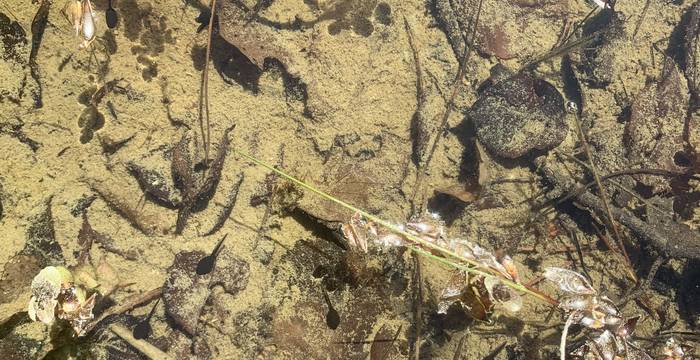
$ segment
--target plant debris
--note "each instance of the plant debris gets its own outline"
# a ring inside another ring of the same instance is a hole
[[[665,62],[664,69],[658,82],[650,82],[633,101],[630,111],[630,118],[625,127],[625,138],[626,151],[632,167],[667,170],[672,173],[682,174],[688,171],[691,165],[686,159],[690,159],[690,154],[686,154],[686,143],[684,139],[684,126],[689,103],[688,88],[685,81],[674,62],[669,60]],[[671,190],[670,179],[666,177],[653,176],[640,174],[634,176],[638,181],[647,186],[652,188],[653,193],[667,192]]]
[[[216,154],[212,162],[207,176],[199,178],[195,175],[194,167],[190,156],[187,138],[183,136],[179,143],[173,148],[172,161],[172,173],[175,180],[175,185],[180,189],[182,196],[182,200],[179,206],[178,216],[177,220],[175,234],[181,234],[188,220],[196,206],[202,206],[202,204],[207,204],[213,195],[219,182],[229,144],[228,134],[234,129],[234,127],[225,130]]]

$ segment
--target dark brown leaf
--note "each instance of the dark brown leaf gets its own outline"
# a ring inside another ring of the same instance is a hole
[[[178,208],[180,201],[178,191],[158,172],[143,167],[133,162],[129,162],[126,167],[134,177],[135,177],[144,193],[148,195],[159,204],[169,208]]]
[[[183,198],[188,198],[192,192],[193,194],[195,187],[195,179],[193,173],[193,169],[188,147],[188,141],[185,134],[172,151],[171,172],[176,185],[183,192]]]

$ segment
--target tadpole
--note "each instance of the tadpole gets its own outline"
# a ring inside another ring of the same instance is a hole
[[[340,322],[340,318],[339,314],[332,305],[325,289],[322,289],[323,295],[328,307],[328,311],[326,317],[326,324],[330,329],[334,330],[338,327]]]
[[[105,13],[106,17],[106,23],[109,29],[115,29],[118,23],[118,15],[116,11],[113,7],[112,4],[112,0],[109,0],[108,4],[108,8],[107,8]]]
[[[132,334],[135,339],[144,339],[148,337],[151,333],[152,329],[150,325],[150,320],[154,314],[155,310],[159,303],[160,299],[159,297],[156,302],[146,318],[139,322],[134,328]]]
[[[196,273],[199,275],[205,275],[211,272],[214,268],[215,260],[219,253],[222,245],[228,234],[225,234],[219,241],[213,250],[211,254],[204,257],[198,262],[196,269]]]
[[[211,10],[208,8],[203,8],[200,13],[195,20],[199,25],[195,33],[199,33],[203,30],[209,26],[209,22],[211,17]]]

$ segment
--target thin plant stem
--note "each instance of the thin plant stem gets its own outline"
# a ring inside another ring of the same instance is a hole
[[[463,57],[458,69],[458,72],[452,86],[452,90],[444,112],[434,140],[424,165],[418,172],[417,177],[412,196],[412,202],[414,202],[418,191],[421,186],[423,178],[428,171],[432,159],[440,140],[443,136],[444,131],[454,106],[454,102],[466,72],[466,67],[471,54],[476,35],[476,31],[479,21],[483,3],[483,0],[479,0],[477,10],[474,21],[469,42],[465,41],[465,48]]]
[[[566,338],[568,334],[569,327],[571,326],[573,322],[573,318],[576,313],[577,312],[572,312],[567,318],[564,327],[560,341],[560,360],[566,360]]]
[[[615,220],[610,209],[606,192],[596,166],[593,161],[592,153],[589,146],[579,118],[578,112],[574,112],[575,123],[587,158],[590,165],[590,169],[594,177],[595,181],[600,193],[600,197],[610,224],[618,246],[626,261],[629,273],[636,283],[637,279],[632,269],[632,264],[620,234]]]
[[[250,155],[236,150],[231,150],[250,161],[271,171],[283,178],[336,204],[359,214],[365,218],[374,222],[404,237],[414,243],[415,245],[407,245],[407,248],[419,254],[468,273],[498,279],[507,286],[515,290],[521,291],[553,305],[558,305],[557,301],[542,293],[534,289],[530,288],[501,276],[493,270],[486,267],[477,261],[465,258],[454,252],[427,241],[419,238],[407,232],[396,225],[379,218],[320,190]],[[445,257],[438,256],[424,249],[417,246],[416,245],[437,251]],[[447,257],[458,260],[458,262],[448,259]]]
[[[208,77],[209,61],[211,54],[211,46],[213,30],[213,26],[215,13],[216,0],[211,0],[210,7],[210,17],[208,27],[208,36],[204,68],[201,81],[199,105],[199,124],[203,142],[204,154],[205,171],[208,166],[209,160],[210,136],[210,120],[209,109],[208,86]],[[206,119],[206,133],[205,130],[205,123],[204,119]]]

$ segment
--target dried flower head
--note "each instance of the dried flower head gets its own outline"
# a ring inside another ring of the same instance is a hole
[[[82,336],[87,322],[93,318],[92,310],[95,304],[96,293],[86,299],[86,290],[80,285],[75,285],[75,276],[66,268],[60,266],[56,267],[50,266],[41,270],[32,281],[32,296],[29,302],[28,311],[30,318],[34,321],[38,320],[48,325],[53,323],[56,318],[69,321],[73,329],[78,336]]]
[[[46,324],[50,324],[54,322],[56,307],[58,304],[58,298],[61,293],[62,289],[69,287],[73,280],[72,274],[64,267],[56,267],[50,266],[41,270],[34,278],[31,285],[32,293],[28,308],[28,314],[33,321],[38,320]]]
[[[516,266],[510,257],[502,252],[496,255],[476,244],[464,239],[449,239],[446,234],[444,221],[436,214],[426,214],[413,218],[403,226],[397,226],[413,236],[447,251],[455,253],[461,257],[479,265],[497,275],[493,277],[475,276],[470,277],[464,272],[458,272],[443,291],[438,308],[438,313],[445,313],[452,303],[459,303],[470,313],[474,313],[473,306],[467,303],[477,302],[482,309],[479,314],[490,312],[493,304],[497,304],[510,312],[518,312],[522,306],[521,296],[500,280],[504,279],[519,283],[519,279]],[[355,213],[348,223],[342,225],[341,229],[350,247],[360,249],[367,253],[369,243],[384,247],[391,247],[411,245],[417,247],[421,247],[421,243],[378,227],[374,222],[363,219],[359,213]],[[474,318],[481,318],[485,316],[478,315]]]
[[[620,354],[625,356],[619,359],[629,359],[636,360],[651,359],[644,351],[637,348],[631,341],[631,337],[639,317],[625,318],[612,301],[598,292],[582,274],[566,269],[554,267],[545,268],[544,277],[555,284],[564,294],[559,303],[559,307],[566,313],[567,319],[562,334],[560,346],[560,359],[566,359],[566,338],[570,324],[577,323],[593,330],[603,331],[595,337],[573,351],[572,355],[593,360],[616,360]]]

